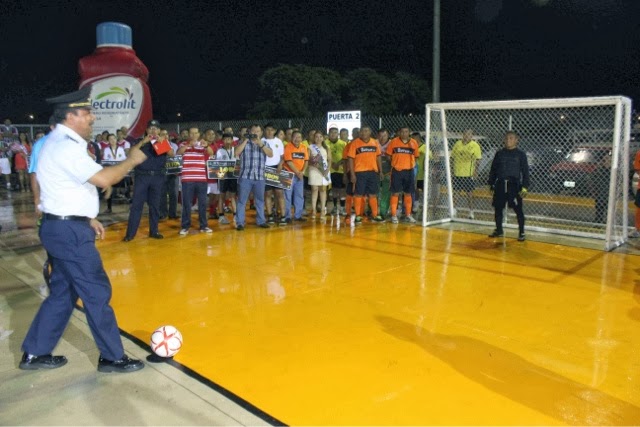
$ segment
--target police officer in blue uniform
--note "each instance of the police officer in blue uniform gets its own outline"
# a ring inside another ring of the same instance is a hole
[[[131,359],[125,355],[114,312],[110,305],[112,288],[95,245],[96,237],[104,238],[104,229],[101,223],[95,219],[98,214],[99,204],[96,187],[106,188],[120,181],[131,169],[145,160],[146,156],[137,148],[132,148],[127,159],[116,166],[105,168],[94,162],[87,153],[87,140],[91,137],[95,118],[91,111],[90,86],[78,91],[47,100],[54,108],[54,117],[57,124],[42,147],[36,171],[41,192],[42,222],[40,229],[40,238],[55,267],[50,278],[50,294],[43,302],[31,325],[22,345],[24,353],[18,368],[28,370],[57,368],[67,364],[65,356],[55,356],[51,353],[64,332],[78,297],[82,300],[89,326],[100,353],[97,369],[102,372],[130,372],[142,369],[144,365],[142,361]]]
[[[149,209],[149,238],[162,239],[163,235],[158,232],[158,225],[160,214],[160,202],[166,174],[166,165],[167,157],[173,157],[175,154],[173,149],[160,155],[153,149],[153,144],[159,141],[160,123],[155,119],[148,122],[146,134],[138,144],[142,152],[147,156],[147,160],[135,168],[134,173],[135,178],[133,196],[126,233],[123,240],[127,242],[133,240],[138,229],[145,201]]]

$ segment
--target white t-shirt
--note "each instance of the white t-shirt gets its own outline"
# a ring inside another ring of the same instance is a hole
[[[73,215],[93,218],[97,216],[99,208],[98,194],[95,186],[87,181],[103,168],[87,154],[87,142],[74,131],[59,123],[45,141],[39,155],[36,172],[41,194],[41,204],[43,212],[63,216]]]
[[[269,147],[273,150],[273,154],[271,157],[267,157],[266,166],[270,166],[273,167],[277,166],[280,162],[284,154],[284,143],[277,137],[272,139],[262,138],[263,142],[268,144]]]

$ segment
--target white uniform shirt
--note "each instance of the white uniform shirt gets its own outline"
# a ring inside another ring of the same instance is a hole
[[[281,159],[284,154],[284,143],[277,137],[272,139],[262,138],[263,142],[268,144],[268,146],[272,149],[273,153],[272,157],[267,157],[266,162],[266,166],[275,167],[279,164]]]
[[[63,216],[75,215],[95,218],[99,210],[99,203],[98,194],[95,186],[87,181],[103,168],[87,154],[87,142],[74,131],[59,123],[47,138],[40,152],[36,172],[41,194],[41,204],[43,212]]]

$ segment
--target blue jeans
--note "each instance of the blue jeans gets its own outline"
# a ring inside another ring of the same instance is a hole
[[[242,178],[238,178],[238,182],[237,189],[238,193],[237,210],[237,225],[245,226],[245,214],[246,204],[250,194],[253,190],[254,199],[254,203],[256,210],[256,217],[258,226],[266,223],[264,212],[264,202],[265,180],[255,180]]]
[[[284,190],[285,196],[285,219],[291,219],[291,214],[292,198],[295,211],[295,218],[298,219],[302,217],[304,206],[304,181],[300,179],[294,175],[291,188],[287,190]]]
[[[182,206],[181,229],[189,229],[191,225],[191,204],[195,193],[197,197],[199,220],[199,226],[201,230],[207,227],[207,182],[182,182]]]

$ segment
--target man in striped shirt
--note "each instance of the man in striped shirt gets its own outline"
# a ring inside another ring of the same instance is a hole
[[[247,135],[241,135],[242,141],[235,149],[235,155],[240,161],[240,171],[238,179],[237,224],[236,229],[240,231],[244,230],[245,224],[245,214],[246,204],[250,193],[253,192],[256,211],[257,225],[262,228],[268,228],[265,217],[264,210],[265,172],[266,161],[267,157],[273,156],[273,151],[267,142],[262,141],[263,131],[261,125],[252,125]]]
[[[198,203],[199,225],[200,232],[212,233],[212,229],[208,227],[207,218],[207,173],[206,162],[213,155],[213,151],[206,140],[201,140],[199,129],[195,127],[189,128],[189,141],[183,143],[179,149],[177,154],[183,156],[183,165],[181,178],[182,186],[182,214],[180,235],[187,235],[191,226],[191,202],[196,195]]]

